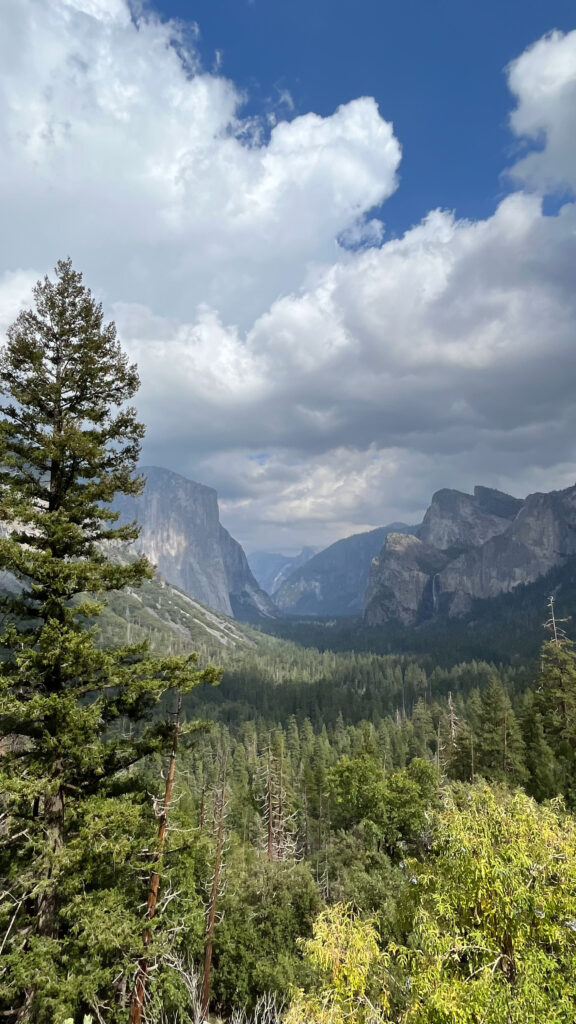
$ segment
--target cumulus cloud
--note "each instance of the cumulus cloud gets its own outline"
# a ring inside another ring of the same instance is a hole
[[[568,199],[554,216],[544,216],[542,197],[575,184],[576,33],[546,35],[507,69],[514,106],[509,124],[523,150],[510,170],[515,189],[484,222],[459,221],[445,211],[433,211],[400,239],[385,241],[381,222],[370,213],[396,189],[401,147],[371,98],[354,99],[323,119],[312,112],[269,125],[243,116],[243,98],[232,83],[200,68],[191,31],[148,14],[133,16],[123,0],[5,0],[0,17],[0,201],[5,229],[0,240],[0,322],[8,322],[24,299],[36,268],[47,271],[59,255],[70,252],[115,318],[143,379],[141,410],[148,425],[147,458],[219,487],[226,524],[251,547],[325,542],[399,518],[416,521],[436,487],[489,483],[517,491],[565,485],[574,477],[576,410],[576,206]]]
[[[555,31],[536,42],[509,66],[509,82],[511,90],[517,100],[517,105],[510,118],[511,126],[516,135],[538,145],[538,149],[519,160],[512,171],[514,177],[526,186],[545,191],[576,187],[576,53],[575,32],[565,34]]]
[[[390,125],[382,119],[372,98],[356,99],[325,119],[313,113],[277,123],[268,136],[264,122],[242,118],[242,96],[229,80],[201,70],[191,39],[182,26],[147,13],[134,18],[125,0],[5,0],[1,10],[0,57],[1,190],[5,229],[0,240],[1,265],[51,265],[62,250],[69,251],[110,300],[148,301],[155,311],[190,317],[199,302],[208,302],[236,322],[247,323],[281,292],[299,285],[303,267],[310,261],[335,258],[337,235],[361,224],[367,211],[394,191],[400,150]]]

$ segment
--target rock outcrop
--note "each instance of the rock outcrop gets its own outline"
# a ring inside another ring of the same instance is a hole
[[[224,527],[220,526],[220,545],[222,553],[222,559],[232,613],[235,618],[245,621],[256,621],[262,618],[268,618],[277,616],[277,610],[270,598],[259,586],[250,569],[246,556],[242,547],[228,532]]]
[[[390,534],[378,558],[374,560],[366,593],[365,622],[374,625],[392,620],[413,626],[437,615],[459,616],[468,613],[475,599],[488,599],[513,590],[520,585],[532,583],[576,554],[576,486],[557,492],[532,494],[523,501],[497,491],[477,486],[473,495],[444,490],[434,495],[417,538],[408,539]]]
[[[366,610],[365,617],[368,624],[377,624],[394,618],[407,626],[433,612],[436,596],[434,587],[438,572],[446,563],[446,557],[443,552],[424,543],[418,537],[393,532],[388,535],[381,557],[373,560],[366,592]]]
[[[303,567],[292,573],[274,594],[274,600],[281,611],[288,615],[341,616],[353,616],[362,614],[365,592],[372,560],[379,551],[385,538],[391,530],[412,532],[415,528],[399,523],[354,535],[336,542],[314,556]]]
[[[171,471],[156,467],[146,467],[142,470],[147,480],[143,494],[137,498],[120,496],[115,500],[121,522],[137,521],[142,529],[135,547],[151,560],[164,578],[204,604],[226,615],[255,620],[277,614],[275,607],[268,596],[259,587],[250,570],[242,548],[221,525],[216,491]]]
[[[501,492],[483,487],[477,486],[472,495],[454,490],[444,489],[436,492],[426,513],[418,535],[425,544],[443,551],[459,551],[480,546],[488,540],[506,530],[510,522],[521,509],[522,501]]]

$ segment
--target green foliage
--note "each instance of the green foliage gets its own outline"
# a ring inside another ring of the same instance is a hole
[[[1,1012],[35,1024],[43,1024],[105,1006],[110,1023],[122,1016],[122,1002],[141,944],[142,875],[149,873],[155,826],[152,808],[136,766],[148,756],[164,750],[172,734],[171,722],[150,716],[172,686],[187,692],[200,682],[218,678],[215,669],[198,670],[196,658],[152,658],[143,644],[103,650],[90,623],[101,611],[101,594],[149,579],[153,570],[144,558],[121,562],[111,557],[111,545],[136,538],[135,524],[116,528],[109,504],[116,492],[137,494],[144,482],[134,474],[143,428],[127,405],[138,387],[138,376],[120,349],[113,324],[104,325],[101,309],[67,259],[57,265],[55,284],[46,279],[34,289],[35,308],[21,313],[10,330],[0,361],[0,386],[6,398],[0,428],[0,519],[10,525],[9,536],[0,540],[0,568],[10,573],[15,583],[1,601],[6,615],[0,679],[0,730],[3,740],[0,775],[4,819],[0,847],[0,869],[4,882],[0,910],[3,956],[0,989]]]
[[[492,674],[488,685],[482,695],[480,710],[476,732],[475,757],[475,773],[497,781],[507,781],[511,784],[518,784],[525,781],[526,775],[524,760],[524,742],[509,697],[497,676]]]
[[[304,948],[311,965],[316,969],[318,980],[313,993],[307,994],[302,989],[295,993],[285,1019],[285,1024],[345,1024],[352,1021],[356,1024],[387,1024],[388,994],[381,977],[385,970],[386,958],[379,949],[376,930],[371,919],[364,920],[352,913],[349,907],[336,904],[321,913],[315,922],[313,938],[304,941]]]
[[[427,829],[427,816],[437,785],[437,775],[432,765],[420,759],[413,760],[408,768],[387,776],[378,761],[366,755],[356,759],[342,758],[330,774],[330,781],[334,827],[347,828],[363,823],[378,842],[383,843],[389,853],[396,853],[409,845],[418,845]]]
[[[435,827],[433,858],[424,863],[411,865],[415,883],[409,890],[414,911],[410,946],[393,950],[395,960],[401,967],[408,987],[407,1006],[400,1019],[407,1024],[497,1024],[501,1022],[565,1024],[573,1020],[576,1001],[574,966],[576,955],[576,824],[559,805],[540,807],[527,796],[481,785],[446,794],[444,810],[439,814]]]
[[[434,817],[432,850],[406,864],[405,880],[399,900],[406,920],[406,942],[381,942],[372,921],[352,914],[349,907],[338,903],[324,910],[315,923],[313,937],[304,943],[307,956],[317,973],[313,988],[295,992],[286,1021],[290,1024],[361,1024],[391,1020],[396,1024],[514,1024],[568,1024],[574,1020],[576,943],[576,824],[560,804],[543,808],[524,795],[482,785],[445,790],[443,807]]]
[[[273,992],[284,1001],[294,985],[300,985],[308,979],[309,974],[298,947],[298,939],[311,934],[313,921],[320,907],[320,898],[309,867],[299,863],[267,863],[261,856],[251,856],[245,865],[228,864],[229,886],[222,899],[222,920],[217,932],[213,989],[217,1006],[229,1012],[238,1004],[252,1008],[262,993]]]
[[[572,804],[576,803],[576,652],[571,641],[563,637],[546,643],[542,647],[540,685],[537,704],[542,718],[544,731],[556,756],[560,788]]]

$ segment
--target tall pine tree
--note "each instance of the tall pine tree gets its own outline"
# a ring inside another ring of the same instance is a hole
[[[139,876],[150,869],[136,854],[147,842],[153,850],[153,814],[135,766],[150,753],[163,750],[172,732],[170,723],[150,715],[170,686],[185,690],[217,676],[216,669],[198,670],[195,659],[153,659],[143,646],[103,650],[94,627],[105,592],[139,584],[153,574],[144,558],[119,557],[122,544],[138,537],[136,524],[118,527],[109,505],[116,493],[138,494],[144,482],[134,473],[144,430],[129,403],[138,389],[138,374],[121,350],[113,324],[104,324],[103,312],[68,259],[57,264],[55,282],[46,278],[34,288],[35,306],[16,317],[0,359],[0,389],[5,397],[0,424],[0,519],[7,534],[0,541],[0,568],[9,574],[9,591],[2,599],[4,622],[0,684],[0,782],[2,821],[0,839],[0,941],[4,961],[0,977],[0,1011],[5,1020],[41,1024],[89,1012],[108,1022],[123,1018],[140,941],[142,892]]]
[[[572,807],[576,805],[576,650],[573,642],[558,631],[552,639],[544,643],[541,650],[541,663],[540,684],[535,699],[536,708],[541,714],[546,741],[554,752],[558,771],[560,789]]]
[[[506,782],[510,785],[522,784],[526,777],[524,741],[508,695],[495,672],[490,678],[488,685],[482,696],[477,732],[477,748],[475,758],[475,772],[491,780]]]

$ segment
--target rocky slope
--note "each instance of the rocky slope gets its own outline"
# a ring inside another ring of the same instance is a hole
[[[564,563],[576,553],[576,486],[558,492],[531,494],[524,501],[487,488],[477,487],[472,495],[450,490],[439,491],[434,496],[417,537],[407,539],[397,534],[389,535],[378,558],[373,563],[366,593],[365,620],[370,626],[396,620],[406,625],[416,625],[437,616],[458,616],[466,614],[474,601],[493,598],[535,581]]]
[[[274,594],[274,599],[281,611],[288,615],[341,616],[353,616],[362,614],[364,597],[372,560],[379,552],[386,536],[391,531],[412,531],[416,528],[397,523],[337,541],[310,559],[303,567],[292,573]]]
[[[131,587],[106,594],[103,600],[104,606],[102,613],[94,622],[104,645],[147,642],[151,650],[163,653],[184,654],[199,651],[208,656],[222,658],[223,649],[248,649],[258,645],[261,634],[247,626],[241,626],[230,618],[203,605],[156,573],[152,580],[147,580],[139,587]],[[107,554],[112,560],[124,563],[136,557],[132,545],[113,543],[107,546]],[[0,593],[20,594],[22,586],[10,572],[0,572]],[[0,536],[8,536],[11,531],[11,524],[0,523]]]
[[[165,580],[157,573],[154,578],[139,587],[111,593],[107,598],[107,605],[97,623],[105,644],[137,643],[146,639],[151,650],[163,653],[183,654],[199,651],[212,657],[221,657],[222,649],[246,649],[256,646],[258,634],[247,627],[241,626],[228,617],[205,606]]]
[[[254,552],[248,556],[249,566],[260,587],[267,593],[272,596],[291,575],[306,564],[316,554],[318,549],[311,547],[304,547],[298,555],[291,556],[263,551]]]
[[[268,595],[263,592],[252,575],[242,548],[221,525],[216,491],[171,471],[155,467],[143,467],[147,481],[143,494],[137,498],[119,496],[115,506],[120,512],[120,523],[137,520],[142,529],[135,549],[146,554],[166,580],[203,604],[226,615],[252,620],[275,615],[276,610]]]

